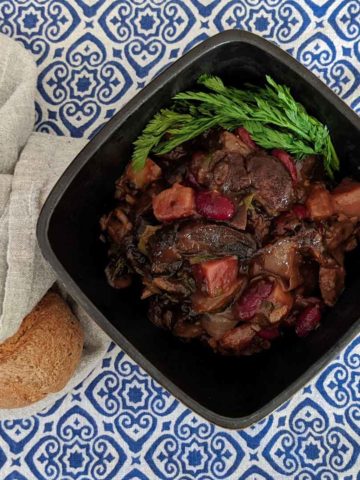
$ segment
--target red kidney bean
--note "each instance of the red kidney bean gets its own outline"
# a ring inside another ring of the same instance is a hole
[[[305,308],[300,314],[296,322],[295,330],[297,335],[300,337],[304,337],[306,336],[319,325],[321,318],[320,304],[314,304],[316,305],[311,305]]]
[[[245,144],[251,148],[255,149],[257,146],[255,142],[252,139],[250,134],[245,128],[241,127],[236,129],[235,133]]]
[[[305,206],[300,204],[297,204],[293,206],[292,210],[294,213],[298,218],[298,219],[302,220],[308,217],[308,212]]]
[[[235,207],[232,201],[228,198],[215,191],[204,191],[202,192],[198,192],[196,198],[196,206],[198,213],[205,217],[209,219],[220,220],[230,220],[234,216],[235,212]]]
[[[240,297],[233,307],[233,312],[234,316],[240,320],[245,321],[251,320],[258,311],[263,301],[268,298],[271,293],[273,289],[273,283],[265,280],[260,280],[250,286]]]
[[[293,159],[286,151],[279,149],[275,149],[271,152],[274,157],[275,157],[279,159],[288,170],[292,178],[293,182],[293,183],[297,183],[297,170]]]
[[[272,328],[262,329],[262,330],[258,332],[258,336],[266,340],[272,340],[278,337],[279,337],[280,333],[278,329],[278,328],[274,327],[276,328]]]

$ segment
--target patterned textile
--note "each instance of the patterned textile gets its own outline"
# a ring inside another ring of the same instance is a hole
[[[250,428],[237,432],[215,427],[188,410],[155,382],[113,344],[99,368],[71,393],[40,414],[27,419],[0,422],[0,479],[5,480],[105,479],[136,480],[154,479],[199,480],[237,479],[360,480],[360,336],[309,385],[274,413]],[[356,111],[360,112],[360,0],[16,0],[0,0],[0,32],[21,41],[35,56],[39,68],[36,127],[38,131],[89,138],[129,99],[163,69],[196,44],[219,31],[238,28],[255,32],[277,43],[322,79]]]

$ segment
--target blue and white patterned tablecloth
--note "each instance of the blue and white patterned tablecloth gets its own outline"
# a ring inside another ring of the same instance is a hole
[[[0,480],[62,479],[119,480],[170,479],[183,480],[251,479],[360,480],[360,338],[358,338],[324,371],[308,386],[280,409],[255,426],[238,433],[215,427],[192,413],[165,391],[113,344],[97,370],[77,388],[46,412],[21,421],[4,421],[0,423]],[[239,28],[255,32],[277,43],[310,69],[356,110],[360,112],[360,0],[6,0],[0,0],[0,32],[19,40],[35,55],[39,69],[36,127],[38,131],[66,135],[91,137],[122,105],[153,78],[157,73],[195,45],[218,31]]]

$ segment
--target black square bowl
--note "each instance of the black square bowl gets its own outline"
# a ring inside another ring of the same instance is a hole
[[[186,344],[153,326],[146,317],[146,308],[139,298],[138,292],[132,289],[117,291],[108,286],[103,271],[106,262],[104,248],[99,241],[98,221],[101,215],[110,208],[114,191],[114,182],[121,174],[131,155],[133,142],[153,114],[168,103],[173,95],[194,85],[197,78],[203,72],[217,74],[233,85],[240,85],[245,82],[263,83],[265,74],[270,74],[276,81],[289,85],[294,95],[313,114],[329,126],[342,166],[341,176],[348,174],[358,178],[360,143],[360,122],[357,116],[319,80],[287,54],[272,44],[252,34],[238,31],[228,31],[211,38],[192,50],[155,79],[122,109],[89,143],[72,163],[60,179],[49,196],[39,218],[37,233],[41,251],[69,292],[120,347],[124,349],[135,361],[176,397],[206,419],[227,428],[243,428],[262,418],[288,399],[326,365],[359,332],[360,283],[359,252],[353,253],[347,263],[348,276],[346,289],[336,306],[327,313],[321,328],[304,339],[289,337],[281,340],[269,350],[251,357],[235,358],[218,356],[196,344]]]

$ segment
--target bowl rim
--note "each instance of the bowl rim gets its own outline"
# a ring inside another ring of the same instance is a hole
[[[192,49],[162,72],[115,114],[78,154],[61,176],[46,199],[37,222],[36,233],[41,252],[56,274],[58,280],[99,326],[142,368],[177,399],[206,420],[219,426],[230,429],[243,429],[261,420],[287,401],[336,357],[345,346],[355,338],[360,329],[359,319],[343,334],[331,348],[310,367],[287,387],[266,404],[251,414],[241,417],[228,417],[214,412],[195,400],[174,383],[156,367],[136,348],[115,327],[96,307],[75,282],[57,257],[51,246],[48,234],[49,226],[53,212],[60,202],[67,187],[74,179],[82,168],[115,131],[122,127],[132,114],[162,86],[176,76],[208,51],[230,43],[243,43],[255,46],[278,59],[280,63],[286,64],[294,73],[304,78],[311,87],[318,91],[360,131],[360,118],[341,99],[310,71],[278,46],[253,33],[237,30],[228,30],[212,36]]]

